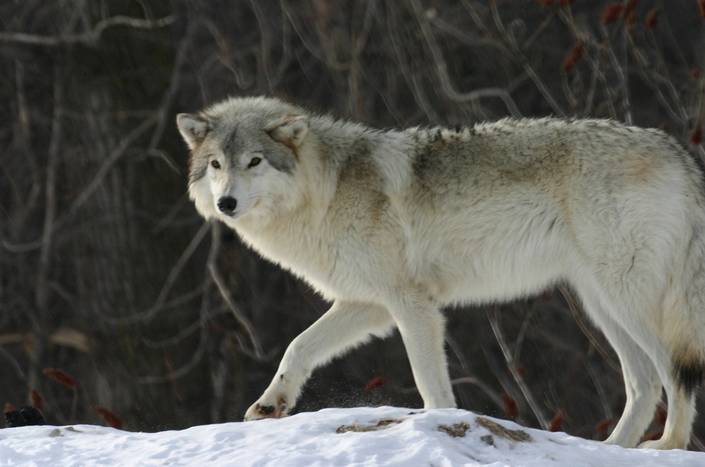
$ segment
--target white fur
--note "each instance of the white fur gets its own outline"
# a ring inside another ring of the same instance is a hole
[[[705,214],[699,171],[687,154],[663,133],[597,120],[505,120],[460,131],[416,129],[382,132],[309,114],[306,119],[296,119],[296,134],[304,137],[284,142],[297,159],[295,170],[287,175],[267,165],[255,179],[240,169],[207,176],[191,183],[190,192],[201,215],[224,220],[250,247],[308,282],[334,304],[328,312],[290,344],[270,385],[247,412],[246,419],[285,415],[293,406],[312,370],[371,336],[383,336],[395,325],[401,333],[419,391],[427,408],[455,407],[444,351],[444,320],[439,310],[443,305],[500,302],[535,294],[559,282],[568,282],[581,298],[586,312],[611,342],[622,364],[627,398],[623,416],[607,442],[635,446],[652,417],[663,384],[670,404],[663,438],[647,445],[659,448],[686,447],[695,411],[693,397],[683,390],[673,376],[674,360],[705,362],[705,239]],[[259,115],[282,118],[304,112],[274,99],[232,99],[207,110],[215,122],[236,122],[256,129]],[[219,215],[214,201],[225,192],[247,201],[234,217]],[[226,161],[252,157],[246,148],[239,154],[220,154]],[[253,131],[249,139],[268,138]]]

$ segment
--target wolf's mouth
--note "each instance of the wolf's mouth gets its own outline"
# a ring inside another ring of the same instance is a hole
[[[239,217],[241,211],[237,210],[236,211],[222,212],[221,210],[220,214],[224,217],[232,219]]]

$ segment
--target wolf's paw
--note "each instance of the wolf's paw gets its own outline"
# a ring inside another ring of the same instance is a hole
[[[245,413],[244,420],[247,421],[257,420],[267,418],[280,418],[288,415],[289,408],[285,397],[280,396],[274,401],[268,401],[267,399],[263,398],[253,404]]]
[[[658,449],[662,450],[667,449],[686,449],[685,443],[680,443],[676,441],[662,438],[655,440],[648,440],[641,443],[638,447],[646,449]]]

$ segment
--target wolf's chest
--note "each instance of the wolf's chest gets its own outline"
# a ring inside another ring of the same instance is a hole
[[[241,237],[247,244],[265,258],[288,270],[308,283],[326,298],[331,300],[344,297],[350,299],[369,299],[374,292],[374,285],[379,267],[370,251],[370,247],[353,235],[333,235],[324,231],[291,232],[274,234],[262,232],[255,234],[242,229],[237,229]]]

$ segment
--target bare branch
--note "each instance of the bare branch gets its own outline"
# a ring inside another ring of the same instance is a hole
[[[534,398],[531,391],[525,381],[523,377],[518,370],[510,348],[499,325],[497,308],[493,307],[491,311],[488,311],[487,316],[497,342],[499,345],[511,374],[536,418],[541,426],[544,430],[548,429],[548,420],[541,408]]]
[[[461,93],[456,90],[452,84],[442,52],[438,45],[425,17],[418,0],[409,0],[414,11],[424,37],[434,60],[435,68],[442,88],[446,95],[451,99],[458,102],[470,102],[489,97],[493,97],[501,99],[512,116],[521,117],[522,115],[510,94],[504,89],[495,87],[480,89],[465,93]]]
[[[107,317],[102,318],[113,324],[124,325],[137,322],[146,322],[154,318],[156,314],[165,309],[166,300],[170,293],[177,279],[185,267],[187,262],[193,255],[205,236],[210,230],[211,224],[207,223],[203,223],[184,250],[170,271],[164,283],[154,304],[148,310],[130,315],[117,318]]]
[[[79,34],[67,34],[56,36],[46,36],[36,35],[18,32],[0,32],[0,42],[39,46],[54,47],[77,44],[82,44],[90,46],[96,46],[104,32],[108,29],[120,26],[138,29],[155,29],[164,27],[172,24],[175,20],[174,16],[170,15],[156,20],[149,20],[124,16],[116,16],[99,21],[93,29]]]
[[[216,255],[212,253],[209,257],[207,267],[210,275],[217,287],[221,297],[235,318],[245,331],[252,345],[254,355],[258,359],[263,360],[267,359],[264,353],[260,342],[255,332],[254,327],[247,317],[243,314],[235,304],[222,277],[218,271],[215,262]],[[212,252],[218,250],[217,232],[213,234],[214,240],[212,244]]]

